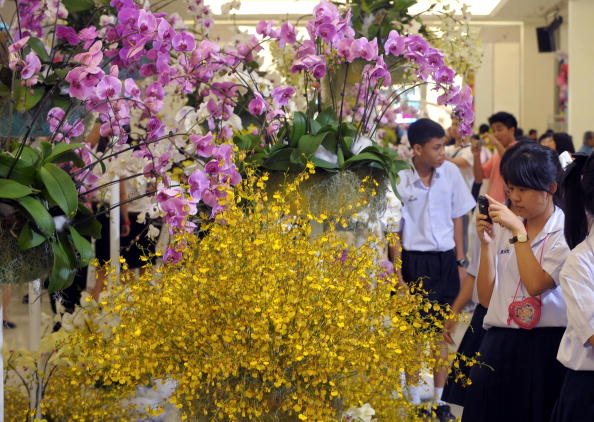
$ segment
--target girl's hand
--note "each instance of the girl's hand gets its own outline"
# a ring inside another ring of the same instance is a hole
[[[519,217],[509,208],[503,204],[486,195],[486,196],[490,203],[489,210],[489,214],[494,223],[497,223],[511,231],[515,235],[526,232],[523,220]]]
[[[493,231],[493,225],[487,221],[488,216],[482,214],[478,214],[476,218],[477,231],[479,239],[480,239],[481,243],[486,245],[490,243],[494,238]]]

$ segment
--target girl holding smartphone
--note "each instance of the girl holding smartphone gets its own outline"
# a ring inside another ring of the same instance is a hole
[[[462,422],[501,422],[549,421],[566,370],[555,358],[567,321],[565,303],[559,286],[559,273],[569,251],[564,235],[564,213],[556,204],[558,185],[562,171],[557,155],[554,151],[534,143],[520,143],[507,150],[501,164],[501,171],[511,203],[511,208],[489,197],[488,216],[480,213],[477,218],[477,229],[481,245],[477,285],[479,301],[487,310],[483,324],[486,331],[479,350],[481,364],[473,366],[470,376],[472,383],[465,398]]]

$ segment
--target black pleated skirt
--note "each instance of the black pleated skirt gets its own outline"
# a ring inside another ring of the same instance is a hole
[[[529,330],[501,328],[494,327],[487,330],[479,350],[481,364],[473,366],[470,375],[472,382],[466,392],[462,422],[542,422],[549,421],[562,386],[566,369],[556,358],[559,345],[564,332],[564,327],[548,327]]]
[[[421,281],[423,290],[427,293],[427,299],[443,304],[452,304],[460,289],[460,284],[458,268],[455,251],[451,250],[443,252],[423,252],[402,250],[402,274],[405,282],[411,286],[417,286]]]
[[[479,349],[486,331],[483,327],[483,321],[488,309],[477,303],[471,320],[458,349],[458,354],[468,358],[474,358]],[[442,400],[451,403],[463,406],[468,387],[462,384],[463,380],[470,379],[471,366],[467,365],[465,360],[461,359],[461,357],[457,357],[454,363],[457,363],[458,368],[453,365],[442,395]],[[462,375],[462,378],[457,378]]]
[[[568,368],[563,384],[559,398],[553,412],[553,416],[550,422],[590,422],[594,421],[594,371],[575,371]]]

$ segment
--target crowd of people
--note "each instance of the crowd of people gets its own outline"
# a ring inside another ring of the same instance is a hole
[[[421,280],[429,299],[443,305],[448,304],[456,314],[471,302],[476,304],[470,324],[457,350],[468,358],[477,355],[478,364],[468,365],[463,360],[456,363],[470,381],[470,387],[461,386],[442,364],[434,369],[434,401],[429,409],[421,408],[421,413],[432,413],[440,420],[454,420],[448,402],[464,406],[462,422],[517,421],[594,422],[594,238],[591,229],[594,212],[594,137],[591,131],[584,134],[584,146],[576,154],[571,135],[549,131],[540,136],[532,129],[526,137],[519,131],[517,121],[511,113],[499,112],[489,117],[489,125],[482,125],[478,134],[468,139],[458,136],[455,124],[448,133],[436,122],[423,118],[410,125],[407,136],[413,155],[411,168],[400,173],[399,193],[402,199],[401,219],[397,229],[401,244],[391,248],[391,259],[402,263],[401,280],[413,286]],[[452,333],[455,323],[446,319],[441,361],[446,361],[448,344],[453,344]],[[420,404],[419,387],[410,386],[409,394],[413,404]]]

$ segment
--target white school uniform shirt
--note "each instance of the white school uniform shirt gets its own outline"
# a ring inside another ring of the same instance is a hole
[[[425,186],[411,163],[411,168],[399,172],[400,181],[397,188],[403,202],[401,227],[402,233],[402,245],[405,250],[414,251],[446,252],[455,248],[453,219],[461,217],[475,206],[475,202],[457,166],[445,160],[441,167],[435,168],[430,187]]]
[[[542,250],[542,269],[551,276],[556,286],[540,295],[542,301],[541,312],[541,317],[536,327],[565,327],[567,323],[566,310],[567,310],[559,284],[559,273],[569,253],[569,249],[564,236],[564,212],[556,206],[555,210],[541,231],[531,243],[532,250],[537,260],[540,260]],[[486,330],[491,327],[514,328],[520,327],[512,321],[508,326],[508,307],[513,301],[517,289],[516,301],[520,301],[529,296],[522,284],[518,290],[517,288],[520,275],[514,245],[508,242],[513,236],[510,230],[495,223],[494,229],[496,257],[495,261],[496,277],[493,291],[483,325]]]
[[[473,166],[474,160],[474,156],[472,152],[471,145],[468,144],[463,146],[450,145],[445,147],[446,155],[451,158],[463,158],[468,164],[468,166],[459,169],[469,189],[471,189],[475,180]],[[491,154],[486,148],[481,148],[481,164],[489,160]]]
[[[557,357],[564,366],[573,370],[579,370],[594,371],[594,349],[588,340],[594,333],[594,230],[590,230],[589,236],[581,243],[572,250],[560,273],[561,286],[568,309],[568,321],[567,328],[561,342]]]

